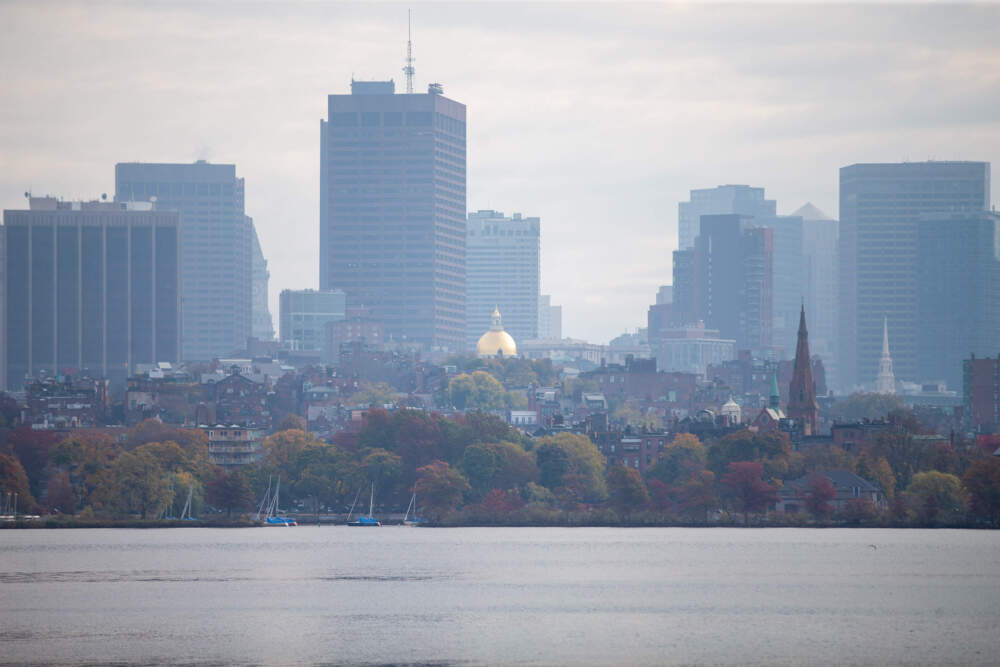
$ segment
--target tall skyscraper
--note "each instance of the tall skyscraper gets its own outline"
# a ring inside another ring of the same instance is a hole
[[[469,214],[466,249],[467,282],[466,286],[467,348],[473,350],[481,335],[492,327],[492,313],[497,307],[503,315],[504,328],[517,342],[537,338],[539,326],[540,222],[538,217],[523,217],[518,213],[506,218],[501,211],[481,210]]]
[[[780,349],[782,358],[789,359],[796,349],[797,343],[796,327],[799,321],[799,308],[805,296],[804,221],[800,216],[754,216],[753,224],[773,229],[773,345]]]
[[[261,341],[270,341],[274,339],[274,330],[273,321],[269,308],[269,272],[267,266],[267,261],[264,257],[255,226],[252,226],[252,328],[251,335]]]
[[[690,190],[690,202],[678,202],[678,249],[682,251],[693,248],[699,232],[700,216],[705,215],[736,214],[753,217],[774,217],[776,213],[776,201],[765,199],[764,188],[757,188],[746,185],[724,185],[713,188]]]
[[[920,162],[889,164],[855,164],[840,169],[840,189],[839,277],[840,285],[839,330],[840,356],[838,368],[842,387],[874,383],[881,351],[883,316],[887,318],[892,335],[895,376],[903,380],[919,382],[917,354],[918,318],[917,279],[919,268],[917,257],[917,225],[923,214],[976,213],[987,210],[990,196],[990,164],[982,162]]]
[[[279,298],[280,326],[281,342],[291,349],[299,351],[323,351],[325,346],[327,323],[342,321],[346,318],[346,296],[342,290],[285,290],[281,291]]]
[[[29,209],[4,211],[5,283],[5,361],[8,389],[22,389],[25,378],[79,371],[111,380],[119,388],[138,363],[178,362],[180,353],[180,319],[181,285],[179,264],[180,228],[177,212],[156,210],[150,203],[62,202],[50,197],[30,198]]]
[[[558,340],[562,338],[562,306],[558,305],[552,305],[551,300],[551,295],[539,295],[539,302],[538,329],[537,339],[542,340]]]
[[[253,234],[252,221],[245,215],[243,178],[236,178],[235,166],[231,164],[211,164],[201,160],[193,164],[121,163],[116,165],[116,201],[122,202],[155,200],[159,210],[177,210],[180,214],[182,234],[181,260],[184,300],[182,306],[183,345],[182,356],[184,360],[207,360],[244,349],[252,330],[252,285]]]
[[[838,299],[838,265],[837,258],[838,222],[810,204],[805,204],[791,215],[803,218],[804,297],[810,308],[810,348],[813,354],[822,357],[825,369],[827,385],[840,388],[837,372],[836,330]]]
[[[738,351],[746,349],[762,354],[770,354],[773,343],[773,232],[770,228],[754,226],[754,220],[744,215],[702,215],[700,230],[692,256],[690,276],[685,275],[686,251],[675,252],[674,297],[677,304],[690,304],[695,312],[686,315],[691,325],[702,320],[708,328],[719,330],[721,338],[735,340]]]
[[[350,95],[329,95],[327,120],[321,122],[320,245],[320,288],[345,290],[349,307],[366,306],[384,324],[386,338],[406,338],[440,351],[460,351],[466,344],[466,112],[465,105],[444,97],[438,84],[431,84],[426,94],[395,94],[394,82],[352,81]]]
[[[919,381],[945,380],[950,390],[960,390],[962,386],[962,361],[971,357],[994,357],[1000,354],[1000,215],[985,212],[977,214],[934,215],[919,221],[917,239],[918,272],[917,283],[918,308],[917,369]]]

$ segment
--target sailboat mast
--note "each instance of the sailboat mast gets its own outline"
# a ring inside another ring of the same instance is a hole
[[[374,484],[373,482],[371,487],[370,502],[370,506],[369,517],[373,517],[373,504],[374,488]]]

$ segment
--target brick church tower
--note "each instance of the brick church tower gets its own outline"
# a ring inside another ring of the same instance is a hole
[[[796,353],[792,379],[790,385],[787,413],[788,418],[799,420],[802,424],[804,435],[817,435],[818,406],[815,393],[815,385],[808,343],[808,333],[806,328],[804,303],[801,310]]]

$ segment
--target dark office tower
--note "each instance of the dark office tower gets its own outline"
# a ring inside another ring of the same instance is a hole
[[[349,307],[367,306],[375,319],[383,321],[385,337],[419,342],[433,350],[461,351],[465,344],[466,254],[466,108],[461,104],[444,97],[438,85],[432,83],[427,94],[394,94],[394,83],[353,81],[350,95],[329,95],[327,121],[321,121],[320,288],[346,291]]]
[[[982,162],[924,162],[889,164],[854,164],[840,169],[840,220],[839,254],[840,306],[839,310],[840,384],[844,387],[874,383],[882,347],[883,318],[887,318],[892,340],[892,355],[896,377],[909,381],[919,381],[917,353],[918,316],[917,277],[917,222],[925,214],[977,213],[986,210],[990,194],[990,164]]]
[[[180,214],[182,233],[181,261],[184,301],[182,305],[183,339],[182,359],[187,360],[207,360],[244,349],[252,330],[253,238],[252,221],[244,213],[244,180],[236,177],[234,165],[199,162],[192,164],[122,163],[116,165],[116,202],[156,201],[157,210],[177,210]]]
[[[4,211],[6,350],[7,386],[14,391],[23,387],[25,378],[79,371],[110,380],[119,387],[137,363],[179,362],[180,346],[180,319],[179,224],[177,212],[154,210],[150,203],[63,202],[49,197],[30,199],[30,210]]]
[[[699,299],[694,265],[695,257],[695,249],[679,250],[673,252],[673,292],[672,297],[673,301],[670,314],[669,327],[678,327],[690,324],[696,324],[700,318],[698,307]]]
[[[984,212],[977,214],[962,214],[930,216],[918,222],[917,253],[919,268],[917,283],[918,304],[917,377],[920,381],[946,380],[949,389],[960,390],[962,381],[962,361],[971,357],[996,357],[1000,352],[1000,216]]]

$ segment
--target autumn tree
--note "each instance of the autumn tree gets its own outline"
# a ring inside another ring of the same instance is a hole
[[[375,384],[362,383],[359,391],[349,397],[349,402],[351,405],[372,406],[382,407],[388,404],[393,404],[396,402],[397,394],[396,390],[392,386],[385,382],[379,382]]]
[[[360,466],[367,478],[379,491],[380,496],[384,498],[391,495],[396,484],[401,477],[403,470],[403,463],[401,457],[384,449],[376,448],[366,452],[361,461]]]
[[[22,465],[16,457],[0,454],[0,491],[6,498],[6,494],[17,494],[17,508],[19,513],[34,510],[35,500],[31,492],[28,478]]]
[[[450,401],[456,409],[464,410],[469,408],[487,410],[498,410],[504,408],[506,391],[501,383],[490,374],[484,371],[475,371],[470,374],[459,374],[449,381],[447,393]]]
[[[307,431],[307,424],[305,419],[298,415],[293,413],[289,413],[281,420],[274,432],[293,430]]]
[[[706,448],[694,434],[681,433],[676,435],[672,441],[667,445],[658,462],[647,471],[647,477],[657,479],[668,485],[676,484],[698,473],[704,465],[706,458]]]
[[[970,495],[970,504],[972,512],[977,516],[988,521],[993,527],[1000,527],[1000,459],[992,457],[975,461],[968,469],[963,477],[963,482]]]
[[[558,488],[563,488],[570,493],[566,497],[574,497],[586,502],[602,502],[607,496],[607,489],[604,477],[605,459],[590,439],[584,435],[568,433],[560,433],[554,436],[543,437],[538,440],[535,450],[541,484],[558,493]]]
[[[715,474],[709,470],[703,469],[693,476],[678,489],[678,503],[682,511],[691,516],[695,516],[707,522],[711,511],[719,507],[719,499],[715,483]]]
[[[916,515],[922,523],[928,524],[953,522],[964,517],[968,504],[968,494],[960,479],[953,475],[936,471],[924,471],[915,474],[905,493],[908,506]]]
[[[75,496],[81,504],[91,506],[99,505],[107,495],[103,487],[110,483],[106,474],[122,450],[117,442],[105,433],[76,431],[56,444],[51,451],[51,464],[57,470],[67,472]]]
[[[449,512],[457,508],[462,501],[464,494],[470,490],[468,482],[462,474],[443,461],[434,461],[417,469],[417,477],[414,489],[420,499],[424,514],[435,519],[439,519]]]
[[[538,479],[538,470],[533,457],[517,444],[508,442],[473,444],[464,449],[461,467],[472,487],[480,494],[484,494],[491,488],[511,489]]]
[[[808,477],[805,493],[805,505],[808,511],[817,519],[823,519],[832,514],[833,508],[830,502],[836,497],[836,489],[828,477],[818,473],[813,473]]]
[[[789,459],[791,454],[791,445],[788,435],[783,432],[765,433],[757,433],[746,430],[741,430],[724,437],[709,447],[707,453],[707,466],[718,475],[728,471],[728,466],[734,462],[758,462],[763,464],[763,470],[769,479],[780,478],[787,472]]]
[[[142,451],[122,453],[115,461],[110,470],[110,495],[108,504],[117,508],[119,514],[139,514],[141,519],[157,515],[167,507],[173,499],[173,489],[166,472],[151,453]]]
[[[744,461],[730,463],[726,473],[721,480],[729,498],[733,501],[736,509],[744,514],[745,525],[749,525],[749,513],[763,511],[778,502],[777,487],[763,480],[764,468],[762,463]]]
[[[608,492],[608,501],[612,508],[618,512],[627,514],[633,511],[646,509],[650,503],[650,497],[638,471],[633,468],[618,465],[610,467],[606,474],[606,480]]]
[[[229,519],[234,509],[238,511],[248,509],[253,501],[251,489],[244,474],[238,470],[227,472],[219,468],[211,482],[206,487],[207,501],[218,508],[224,508]]]
[[[49,509],[53,511],[57,511],[64,514],[73,515],[76,511],[77,501],[71,485],[68,472],[60,471],[50,477],[47,488],[46,495],[46,503]]]
[[[32,496],[40,496],[44,488],[46,467],[49,463],[52,449],[59,442],[59,435],[49,431],[36,431],[29,425],[25,425],[16,428],[6,434],[6,440],[0,451],[16,458],[27,477]]]

